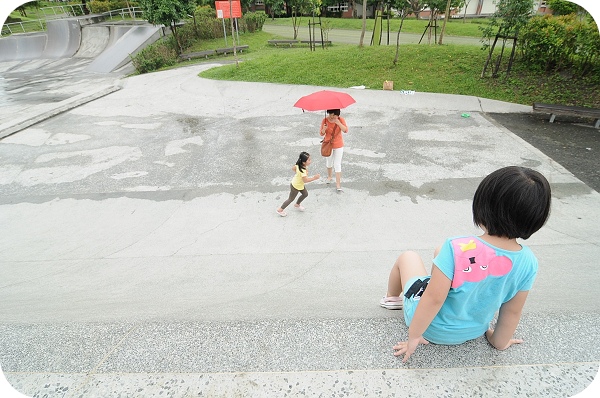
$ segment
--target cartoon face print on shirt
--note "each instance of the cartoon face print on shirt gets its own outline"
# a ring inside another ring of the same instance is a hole
[[[456,239],[451,242],[454,250],[455,269],[454,276],[451,287],[454,288],[460,287],[464,282],[478,282],[483,280],[489,276],[502,276],[507,274],[512,268],[512,262],[507,256],[497,256],[495,250],[476,239],[470,237]]]

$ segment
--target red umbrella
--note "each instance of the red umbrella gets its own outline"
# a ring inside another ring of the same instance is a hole
[[[356,102],[348,93],[325,90],[322,90],[300,98],[293,106],[309,111],[316,111],[332,109],[342,109]]]

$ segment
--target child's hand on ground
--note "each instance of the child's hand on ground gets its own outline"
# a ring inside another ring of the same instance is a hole
[[[495,343],[493,338],[494,330],[490,328],[486,331],[485,335],[489,343],[497,349],[500,350],[504,350],[508,348],[512,345],[515,344],[519,344],[523,343],[523,339],[517,339],[511,338],[505,346],[497,346]]]
[[[319,177],[321,177],[319,173],[313,176],[314,180],[317,180],[321,178]]]
[[[430,343],[421,336],[417,338],[402,342],[398,342],[394,347],[393,345],[394,352],[394,356],[400,356],[404,354],[403,363],[407,362],[410,357],[415,351],[419,344],[425,345]]]

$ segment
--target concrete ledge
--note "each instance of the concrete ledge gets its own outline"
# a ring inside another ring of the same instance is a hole
[[[398,396],[425,397],[454,396],[458,397],[479,396],[494,396],[493,391],[505,397],[534,396],[570,397],[580,393],[591,384],[598,371],[598,363],[566,364],[522,366],[512,368],[495,366],[445,369],[387,369],[302,372],[187,373],[121,373],[97,374],[7,373],[6,378],[15,389],[31,396],[62,397],[67,388],[71,396],[97,397],[120,396],[160,397],[168,390],[169,396],[179,397],[190,396],[244,397],[257,396],[269,397],[302,396],[310,397],[317,396],[387,397]],[[473,383],[477,379],[477,388]]]
[[[54,104],[45,104],[39,105],[34,108],[30,108],[25,115],[21,115],[11,120],[0,125],[0,139],[4,138],[40,122],[89,102],[107,95],[121,89],[117,84],[110,86],[104,86],[90,93],[83,93]]]
[[[600,323],[595,312],[585,315],[524,314],[516,334],[524,343],[502,352],[492,348],[483,337],[453,346],[430,344],[419,348],[407,364],[392,355],[392,345],[407,335],[407,327],[399,318],[403,316],[402,311],[391,311],[379,308],[374,300],[372,311],[374,318],[338,319],[266,319],[251,321],[181,321],[36,324],[0,324],[0,359],[4,372],[105,373],[159,373],[182,372],[190,373],[334,371],[360,369],[447,369],[471,367],[512,367],[568,363],[572,364],[587,363],[600,364],[598,353],[590,348],[597,343],[595,335],[584,332],[599,329]],[[547,347],[561,347],[551,351]],[[572,336],[567,342],[563,336]],[[149,345],[149,340],[157,343]]]

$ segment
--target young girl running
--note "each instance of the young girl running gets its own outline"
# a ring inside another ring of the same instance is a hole
[[[311,182],[320,178],[320,174],[317,174],[312,177],[307,177],[307,168],[311,162],[310,154],[306,152],[301,152],[296,163],[292,168],[295,174],[290,185],[290,194],[287,200],[276,210],[279,215],[283,217],[287,216],[287,214],[284,210],[296,197],[300,193],[301,195],[294,206],[297,210],[304,211],[305,209],[301,204],[308,195],[308,191],[305,187],[305,183]]]
[[[523,341],[512,337],[518,325],[525,301],[537,274],[538,264],[536,257],[528,247],[518,243],[517,238],[527,239],[544,225],[549,215],[551,198],[551,191],[548,181],[538,172],[524,167],[510,166],[495,171],[483,179],[475,193],[472,206],[474,223],[483,230],[482,236],[466,236],[450,238],[435,251],[431,275],[428,275],[420,256],[413,252],[406,252],[400,255],[390,273],[387,294],[380,302],[381,306],[390,309],[401,309],[404,301],[404,319],[409,328],[407,341],[400,342],[393,346],[395,356],[404,355],[403,362],[407,361],[420,344],[458,344],[485,335],[489,343],[500,351]],[[489,326],[497,310],[499,313],[495,329]]]

